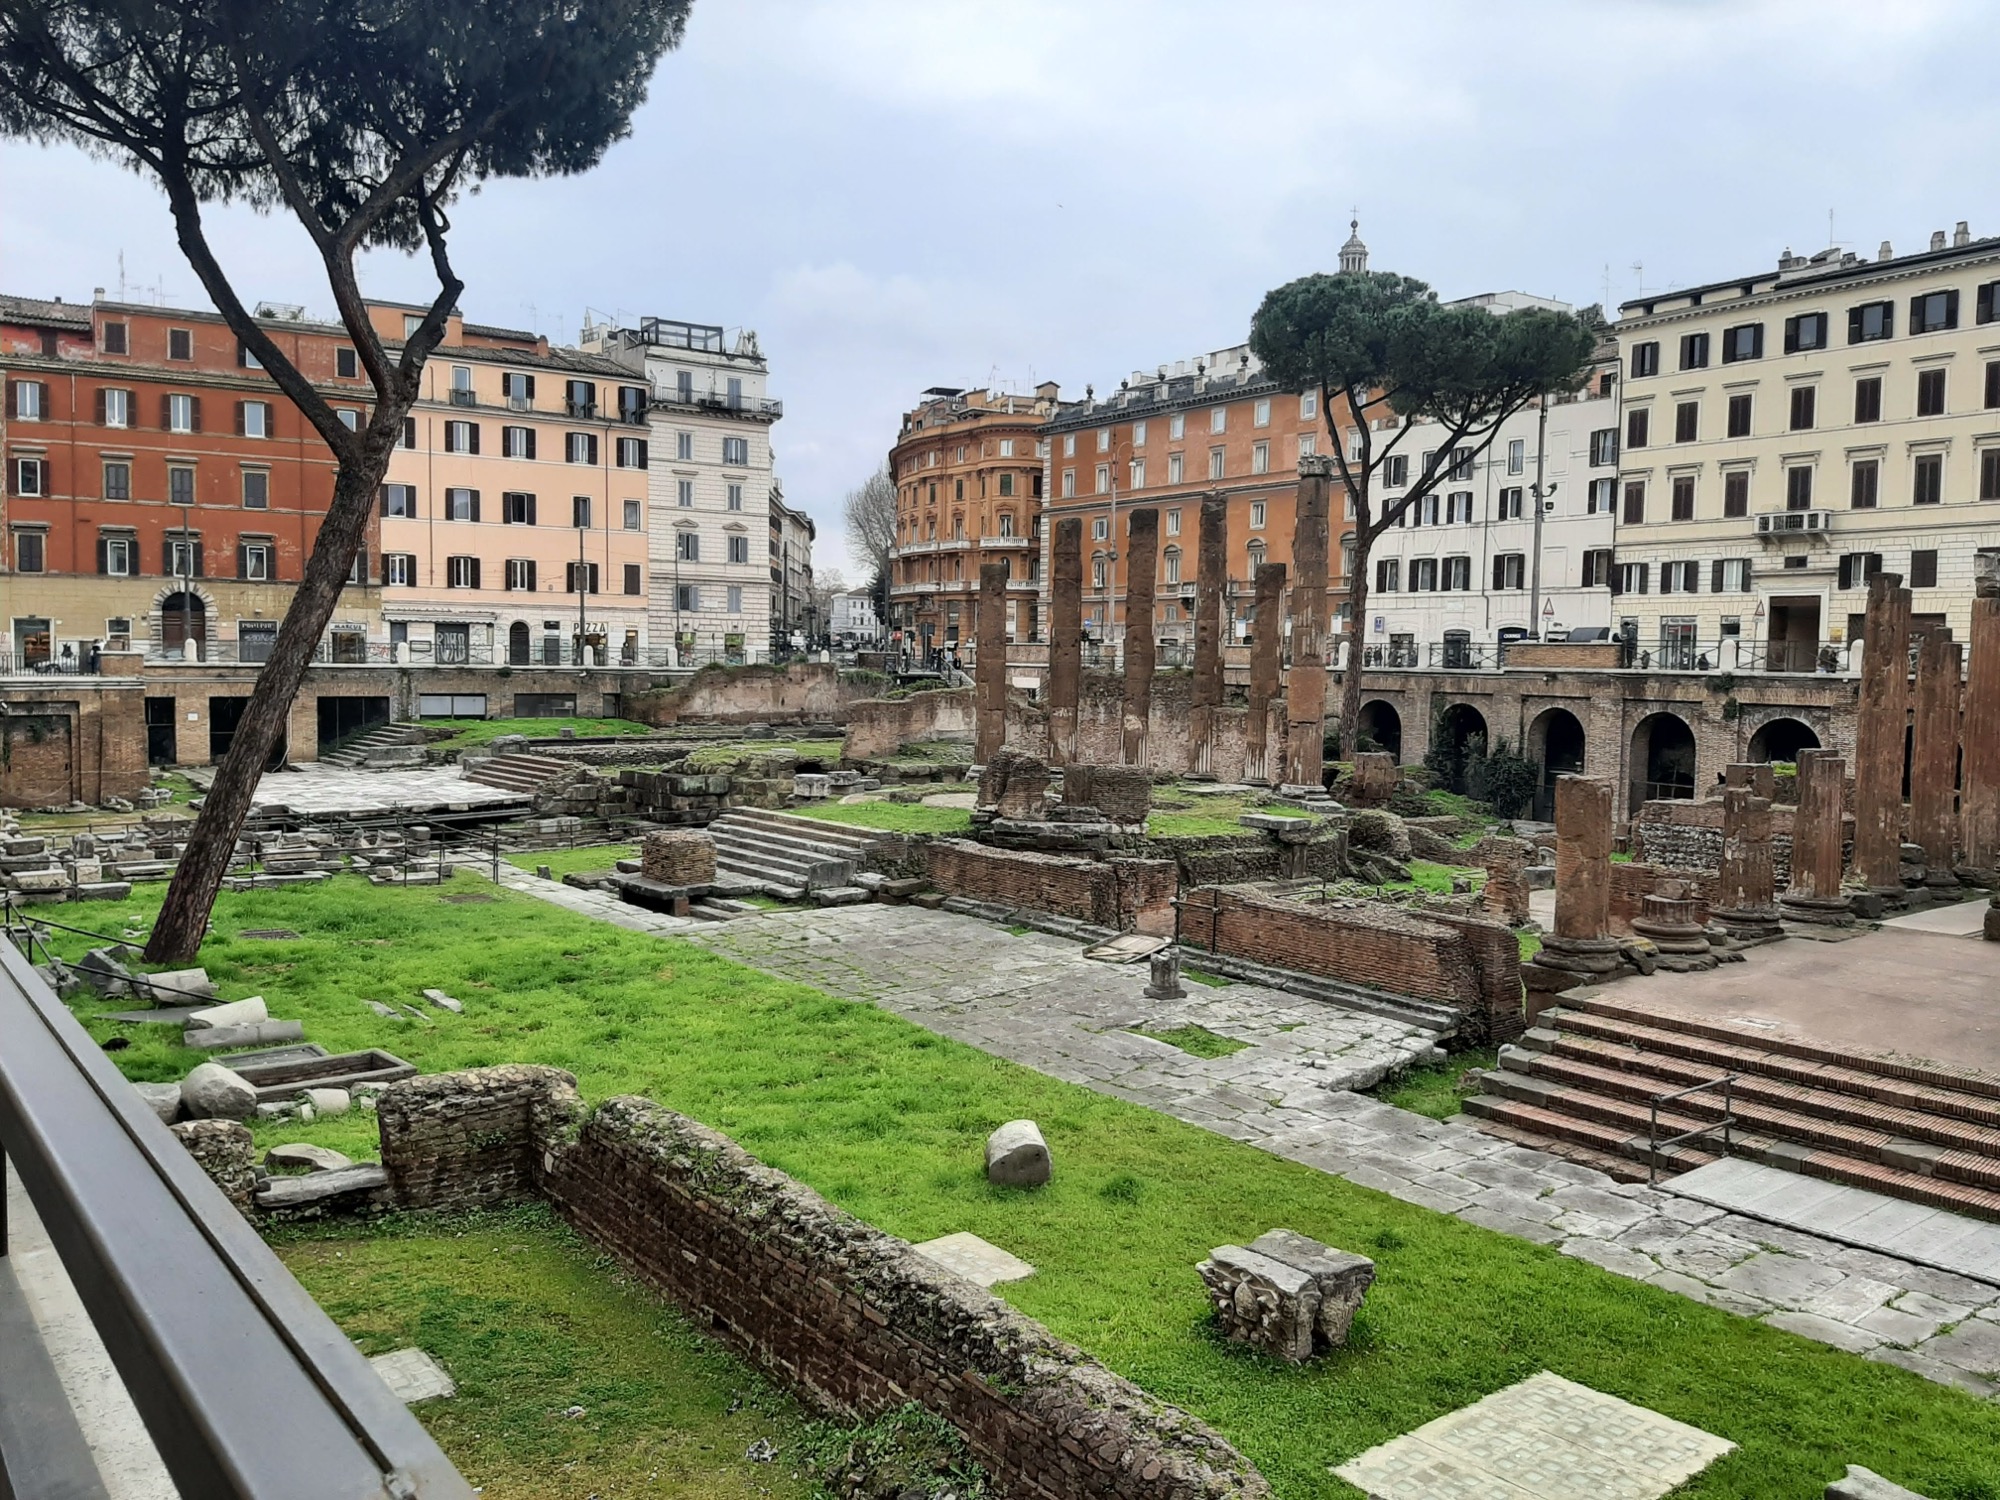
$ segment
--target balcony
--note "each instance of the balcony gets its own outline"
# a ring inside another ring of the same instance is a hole
[[[1756,534],[1760,536],[1781,536],[1808,533],[1824,533],[1831,530],[1833,512],[1820,510],[1798,510],[1780,512],[1760,513],[1754,517]]]
[[[1823,643],[1816,640],[1759,641],[1737,636],[1706,640],[1678,638],[1648,643],[1628,642],[1613,636],[1599,642],[1481,642],[1455,636],[1425,643],[1405,640],[1364,645],[1362,659],[1363,670],[1418,670],[1448,672],[1478,672],[1507,670],[1562,671],[1608,670],[1708,675],[1725,672],[1765,675],[1850,675],[1858,663],[1851,643]],[[1567,645],[1589,647],[1571,660],[1546,660],[1541,652]]]
[[[596,403],[592,401],[581,401],[565,400],[565,413],[568,417],[576,419],[593,419],[596,414]]]
[[[532,399],[525,395],[508,395],[506,399],[506,406],[508,410],[515,412],[528,412],[533,410],[533,404]]]
[[[470,389],[453,388],[449,394],[450,404],[457,407],[476,408],[479,404],[476,392]]]
[[[984,549],[1001,550],[1026,550],[1033,544],[1034,539],[1026,536],[994,535],[980,537],[979,546]]]
[[[725,392],[697,392],[655,388],[655,404],[684,407],[755,417],[780,418],[783,413],[782,402],[776,399],[738,395],[733,398]]]

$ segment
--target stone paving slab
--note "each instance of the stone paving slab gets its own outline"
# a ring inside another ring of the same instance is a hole
[[[1882,925],[1887,928],[1954,937],[1979,937],[1982,933],[1985,912],[1990,908],[1983,894],[1980,899],[1936,907],[1885,920]]]
[[[455,1382],[436,1359],[420,1348],[410,1347],[371,1357],[370,1363],[396,1397],[407,1405],[435,1399],[449,1398],[456,1395]]]
[[[916,1251],[958,1275],[982,1287],[1025,1279],[1034,1273],[1035,1268],[1025,1261],[969,1232],[959,1232],[914,1245]]]
[[[302,814],[326,816],[380,816],[392,813],[517,805],[525,808],[532,799],[526,794],[467,780],[457,767],[368,772],[322,763],[308,763],[297,770],[268,773],[261,778],[253,797],[253,809],[285,807]]]
[[[1657,1500],[1736,1447],[1732,1442],[1544,1371],[1365,1453],[1332,1471],[1376,1500],[1427,1500],[1461,1496],[1475,1500]]]

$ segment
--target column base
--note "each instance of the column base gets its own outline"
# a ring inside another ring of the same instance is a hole
[[[1784,938],[1778,907],[1770,906],[1758,908],[1711,910],[1711,918],[1735,944],[1753,946]]]
[[[1848,927],[1853,925],[1855,918],[1845,897],[1810,897],[1787,894],[1779,901],[1779,913],[1783,921],[1823,927]]]

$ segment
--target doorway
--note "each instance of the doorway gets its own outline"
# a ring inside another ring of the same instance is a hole
[[[511,665],[526,665],[530,664],[531,634],[527,622],[517,620],[510,625],[508,633],[508,660]]]
[[[1821,601],[1816,597],[1801,598],[1774,598],[1769,601],[1768,630],[1765,667],[1766,671],[1811,673],[1816,670],[1821,627]]]
[[[171,766],[177,764],[177,703],[173,697],[148,697],[144,701],[148,766]]]
[[[164,651],[170,658],[179,656],[184,645],[193,642],[198,656],[206,653],[206,608],[201,596],[191,592],[178,591],[166,596],[161,604],[162,640]]]
[[[322,756],[331,748],[372,727],[390,722],[390,704],[387,696],[322,696],[317,699],[317,745]]]

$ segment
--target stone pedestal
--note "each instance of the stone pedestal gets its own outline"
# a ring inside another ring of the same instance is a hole
[[[975,756],[982,765],[1000,750],[1005,743],[1006,673],[1005,593],[1009,570],[1006,562],[998,561],[981,564],[977,616],[977,657],[975,665],[975,697],[976,707]]]
[[[1184,999],[1187,993],[1181,979],[1179,954],[1169,946],[1154,952],[1149,958],[1149,982],[1144,992],[1146,998],[1158,1000]]]
[[[1657,951],[1659,967],[1677,971],[1688,971],[1711,968],[1717,964],[1704,930],[1698,919],[1698,904],[1690,899],[1648,894],[1642,898],[1641,913],[1632,919],[1633,932],[1651,941]]]
[[[1052,764],[1065,765],[1075,761],[1078,704],[1081,672],[1082,567],[1082,519],[1068,518],[1056,522],[1052,544],[1048,694],[1050,757]]]
[[[1842,887],[1844,827],[1843,812],[1846,766],[1843,758],[1821,749],[1807,749],[1799,754],[1790,884],[1779,906],[1783,920],[1819,926],[1849,926],[1852,920]]]
[[[1925,637],[1918,656],[1910,762],[1909,842],[1922,848],[1925,884],[1933,888],[1956,890],[1957,787],[1960,746],[1960,709],[1963,649],[1938,629]]]
[[[674,830],[646,834],[641,846],[641,875],[645,879],[665,885],[678,887],[711,885],[715,882],[716,858],[713,841],[707,833],[696,830]]]
[[[1487,878],[1482,894],[1482,908],[1486,914],[1511,926],[1521,926],[1531,918],[1526,870],[1531,851],[1526,843],[1509,839],[1489,838],[1486,845],[1485,866]]]
[[[1256,784],[1269,784],[1275,770],[1282,775],[1282,752],[1274,766],[1269,743],[1272,709],[1279,693],[1286,565],[1279,563],[1263,563],[1255,571],[1254,618],[1252,626],[1251,673],[1248,695],[1243,780]]]
[[[1400,780],[1400,770],[1391,754],[1384,752],[1357,752],[1350,757],[1354,769],[1352,785],[1348,794],[1350,804],[1357,807],[1372,808],[1385,807],[1393,797]]]
[[[1194,743],[1194,769],[1198,775],[1214,775],[1215,718],[1224,698],[1223,640],[1225,599],[1227,588],[1227,499],[1221,493],[1204,493],[1199,510],[1195,635],[1190,730]],[[1255,720],[1256,668],[1253,660],[1252,716]]]
[[[1324,724],[1327,680],[1325,657],[1327,614],[1330,486],[1334,470],[1332,457],[1316,455],[1300,458],[1292,561],[1297,574],[1293,595],[1291,646],[1292,664],[1287,684],[1285,784],[1322,785]]]
[[[1609,934],[1610,871],[1613,789],[1607,780],[1564,775],[1556,781],[1556,909],[1554,930],[1544,937],[1542,949],[1522,971],[1529,991],[1542,995],[1612,976],[1622,969],[1619,945]]]
[[[1729,784],[1724,791],[1723,845],[1716,901],[1710,915],[1732,940],[1745,946],[1768,942],[1783,936],[1775,896],[1771,840],[1770,800],[1742,784]]]
[[[1128,514],[1125,566],[1125,619],[1123,665],[1122,758],[1126,765],[1148,766],[1152,686],[1156,659],[1155,600],[1157,582],[1159,513],[1155,507],[1141,507]]]
[[[1869,580],[1865,641],[1856,729],[1854,866],[1857,877],[1870,889],[1898,902],[1902,901],[1901,860],[1904,818],[1902,794],[1910,696],[1907,648],[1911,598],[1899,575],[1882,573]]]
[[[1319,1351],[1345,1345],[1353,1318],[1375,1276],[1372,1260],[1342,1252],[1289,1230],[1277,1229],[1260,1236],[1249,1246],[1219,1245],[1196,1269],[1206,1285],[1220,1330],[1229,1341],[1242,1343],[1289,1363],[1301,1363]]]
[[[1027,753],[1004,747],[982,766],[977,797],[980,806],[994,809],[998,817],[1005,819],[1040,820],[1045,816],[1050,775],[1047,765]]]

